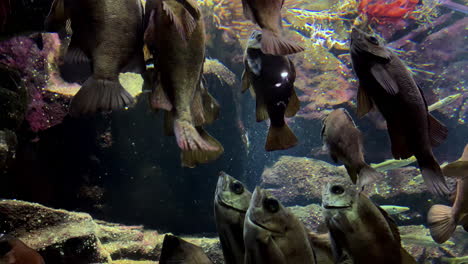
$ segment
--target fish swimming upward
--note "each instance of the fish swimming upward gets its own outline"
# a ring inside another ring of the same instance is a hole
[[[440,145],[448,135],[448,129],[429,113],[426,101],[422,91],[415,81],[402,61],[391,51],[380,43],[377,38],[366,33],[353,26],[351,37],[351,55],[353,68],[359,80],[358,100],[358,117],[363,116],[375,106],[380,111],[387,122],[388,132],[390,137],[392,154],[395,159],[405,159],[415,155],[424,180],[430,192],[443,196],[449,193],[442,171],[432,151],[432,147]]]
[[[354,184],[356,181],[360,187],[374,182],[383,176],[367,164],[364,159],[364,151],[362,133],[356,126],[349,113],[344,108],[340,108],[330,112],[323,121],[323,123],[321,135],[324,142],[324,147],[329,150],[330,155],[335,163],[339,161],[343,162],[346,169]]]
[[[245,257],[245,264],[316,264],[316,257],[310,244],[306,229],[300,220],[295,216],[267,191],[257,187],[253,194],[244,224],[244,240],[246,252]]]
[[[279,55],[287,55],[304,51],[304,48],[293,42],[285,39],[282,35],[282,25],[281,10],[285,0],[242,0],[242,3],[244,11],[244,16],[248,19],[259,25],[262,30],[261,51],[266,54]]]
[[[20,240],[10,235],[0,234],[0,264],[45,264],[42,256],[33,249],[29,247]]]
[[[245,215],[249,206],[250,201],[252,194],[244,186],[241,182],[235,179],[224,172],[220,172],[215,194],[214,206],[215,218],[217,228],[226,264],[243,264],[244,262],[245,248],[243,239],[243,235]]]
[[[268,119],[271,121],[265,147],[266,151],[281,150],[291,148],[297,144],[297,138],[286,123],[284,117],[291,117],[295,115],[301,106],[298,98],[294,89],[294,83],[296,76],[295,68],[291,60],[287,57],[264,54],[260,48],[263,35],[260,31],[253,31],[248,41],[246,50],[244,56],[244,63],[245,69],[242,78],[242,91],[252,88],[256,95],[256,118],[258,122]]]
[[[78,1],[54,0],[51,10],[45,23],[47,30],[57,32],[62,28],[66,28],[67,20],[71,20],[71,41],[64,59],[65,63],[75,65],[90,64],[92,75],[84,83],[79,91],[72,100],[70,108],[70,113],[75,116],[94,113],[100,111],[107,111],[121,109],[133,102],[133,98],[123,87],[119,82],[119,72],[131,72],[142,73],[145,69],[143,54],[143,7],[140,0],[82,0]]]
[[[188,0],[147,0],[145,9],[151,13],[145,33],[145,41],[152,51],[155,62],[155,66],[153,90],[151,97],[151,104],[153,109],[162,109],[167,111],[165,117],[165,127],[175,134],[178,145],[182,151],[182,166],[193,167],[200,163],[205,163],[217,159],[224,151],[222,145],[205,131],[202,126],[213,122],[219,114],[219,104],[208,92],[202,81],[202,74],[205,57],[205,31],[203,19],[196,1]]]
[[[444,205],[435,205],[431,207],[428,213],[428,223],[433,239],[438,243],[443,243],[449,239],[455,230],[457,225],[461,224],[468,233],[468,146],[466,144],[462,157],[458,160],[449,164],[442,169],[445,176],[457,178],[457,183],[455,191],[455,198],[452,207]]]
[[[322,206],[326,224],[329,230],[332,242],[335,259],[335,263],[341,263],[347,253],[354,263],[365,264],[416,264],[415,259],[411,256],[402,248],[398,227],[385,211],[376,206],[370,199],[356,189],[350,182],[340,181],[328,183],[324,188],[322,194]]]

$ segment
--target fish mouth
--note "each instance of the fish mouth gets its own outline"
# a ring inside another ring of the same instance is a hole
[[[247,219],[253,224],[267,231],[277,235],[283,235],[282,233],[275,230],[272,230],[257,222],[253,220],[248,217]]]
[[[247,210],[243,210],[235,207],[234,206],[223,201],[223,200],[220,194],[218,194],[217,197],[217,203],[223,207],[229,209],[236,211],[240,213],[246,214]]]

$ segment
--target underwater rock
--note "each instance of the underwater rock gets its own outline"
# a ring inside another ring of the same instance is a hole
[[[343,166],[336,166],[320,160],[309,158],[286,156],[282,156],[273,166],[264,170],[261,181],[261,187],[268,189],[286,205],[301,205],[313,203],[320,203],[322,188],[326,183],[343,177],[349,178]],[[386,172],[384,179],[371,186],[367,187],[366,191],[370,198],[380,204],[394,204],[413,208],[417,206],[421,210],[428,209],[431,204],[428,200],[431,196],[427,190],[420,175],[419,170],[414,167],[406,167]]]
[[[14,235],[32,248],[37,250],[44,258],[47,263],[65,263],[70,264],[77,263],[94,263],[92,262],[106,263],[111,260],[109,254],[103,250],[101,243],[96,235],[98,227],[89,214],[70,212],[63,210],[52,209],[38,204],[14,200],[1,200],[0,205],[0,233],[9,233]]]
[[[46,263],[66,264],[97,263],[157,263],[160,255],[165,234],[161,234],[152,230],[146,230],[141,226],[127,226],[95,220],[89,214],[49,208],[39,204],[16,200],[0,200],[0,233],[8,233],[16,236],[29,246],[37,251],[43,256]],[[215,264],[224,263],[219,238],[191,237],[181,237],[185,240],[201,247]]]
[[[288,207],[289,210],[301,221],[302,221],[305,227],[312,231],[316,231],[319,225],[323,222],[322,209],[321,205],[319,204],[309,204],[311,205],[303,206],[294,206]]]

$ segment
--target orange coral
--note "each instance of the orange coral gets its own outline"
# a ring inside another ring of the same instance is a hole
[[[392,0],[388,1],[384,0],[361,0],[357,9],[368,16],[369,20],[373,20],[381,24],[389,22],[394,22],[403,18],[411,18],[410,14],[413,12],[420,0]]]

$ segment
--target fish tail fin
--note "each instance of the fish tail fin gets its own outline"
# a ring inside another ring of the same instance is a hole
[[[176,120],[174,122],[174,131],[178,145],[183,151],[192,151],[196,150],[207,151],[218,151],[219,149],[218,144],[211,144],[212,142],[206,140],[212,138],[206,136],[203,138],[201,134],[200,136],[199,129],[197,130],[193,125],[193,124],[187,121]],[[208,134],[205,132],[206,135]]]
[[[442,205],[433,205],[430,209],[428,213],[428,225],[430,229],[431,236],[432,236],[435,242],[439,243],[443,243],[449,239],[452,235],[456,228],[456,223],[452,216],[452,208],[448,206]]]
[[[77,116],[95,113],[99,111],[107,111],[120,109],[133,103],[133,98],[124,88],[120,83],[118,79],[113,80],[97,79],[96,80],[92,75],[83,85],[77,94],[73,97],[70,108],[70,114],[73,116]]]
[[[210,145],[215,147],[217,149],[208,151],[204,150],[183,150],[181,154],[182,166],[192,168],[199,164],[207,163],[215,160],[219,158],[223,153],[224,149],[220,142],[207,133],[202,127],[196,127],[197,131],[202,139]]]
[[[287,124],[285,124],[281,127],[270,126],[265,147],[266,151],[281,150],[288,149],[296,145],[298,142],[297,138]]]
[[[441,196],[445,196],[449,195],[450,191],[446,183],[444,176],[438,163],[432,155],[424,159],[417,159],[420,161],[419,164],[424,181],[427,186],[429,191],[434,194]]]
[[[358,186],[362,187],[366,185],[371,184],[377,181],[383,177],[381,173],[377,171],[373,168],[367,164],[365,164],[360,170],[358,173],[358,178],[357,182]]]
[[[265,28],[262,32],[261,48],[263,52],[267,54],[278,55],[285,55],[292,54],[304,51],[303,47],[295,43],[284,38],[279,34]]]

